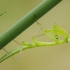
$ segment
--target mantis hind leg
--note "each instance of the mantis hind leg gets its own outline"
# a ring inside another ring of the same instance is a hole
[[[19,61],[21,56],[22,50],[22,45],[15,40],[14,41],[20,45],[20,50],[19,55],[17,61],[18,63]]]
[[[35,13],[34,15],[35,19],[36,19],[36,23],[37,23],[40,29],[36,32],[32,39],[34,42],[35,44],[37,42],[35,38],[41,36],[46,35],[44,33],[39,35],[37,35],[42,29],[42,32],[44,32],[42,24],[37,21],[37,17]]]

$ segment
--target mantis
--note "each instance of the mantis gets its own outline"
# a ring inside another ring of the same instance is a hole
[[[46,35],[45,34],[49,36],[53,41],[54,42],[41,42],[35,39],[36,37],[31,38],[33,39],[33,43],[25,42],[24,41],[21,45],[21,50],[24,50],[37,47],[48,46],[53,46],[66,43],[70,42],[70,36],[64,28],[59,26],[56,24],[53,26],[53,29],[48,29],[44,30],[44,34],[42,35]],[[0,57],[0,62],[1,62],[15,54],[19,52],[20,52],[20,47],[17,48],[11,51],[6,54],[1,58]],[[64,37],[61,41],[58,36],[59,35],[60,35]],[[51,34],[52,32],[53,34],[54,35]]]

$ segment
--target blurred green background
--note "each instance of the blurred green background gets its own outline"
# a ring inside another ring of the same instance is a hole
[[[68,43],[64,44],[55,46],[47,47],[43,47],[30,49],[23,51],[20,59],[19,63],[17,63],[11,58],[8,59],[1,63],[0,64],[0,70],[70,70],[70,43]],[[0,34],[1,34],[9,28],[14,24],[20,19],[24,16],[35,7],[41,2],[44,0],[0,0],[0,14],[4,12],[8,12],[7,13],[0,17]],[[70,0],[64,0],[57,5],[41,18],[37,21],[42,24],[44,29],[51,29],[55,23],[54,24],[54,20],[59,26],[64,27],[69,33],[70,27]],[[23,42],[21,41],[32,42],[32,38],[35,34],[40,28],[36,23],[36,22],[21,34],[17,37],[14,39],[21,44]],[[16,42],[12,41],[7,45],[6,45],[5,49],[8,51],[10,51],[15,48],[19,46]],[[51,41],[51,39],[47,36],[42,36],[37,38],[40,41]],[[2,57],[6,52],[2,50],[0,50],[0,57]],[[16,60],[18,59],[18,55],[20,54],[17,54],[13,56]],[[43,33],[44,32],[40,32],[39,34]]]

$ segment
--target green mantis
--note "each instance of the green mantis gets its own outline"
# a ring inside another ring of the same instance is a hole
[[[21,46],[23,47],[21,47],[23,51],[24,50],[37,47],[48,46],[53,46],[66,43],[70,42],[70,36],[65,29],[61,27],[56,24],[53,26],[53,29],[48,29],[44,30],[44,34],[48,35],[52,40],[53,38],[53,42],[41,42],[36,40],[34,36],[32,39],[33,39],[33,43],[25,42],[23,42]],[[13,55],[19,52],[20,52],[20,47],[17,48],[11,51],[6,54],[1,58],[0,57],[0,62],[1,62]],[[62,40],[60,40],[58,35],[60,35],[64,37]],[[52,34],[53,34],[53,35],[52,36]]]

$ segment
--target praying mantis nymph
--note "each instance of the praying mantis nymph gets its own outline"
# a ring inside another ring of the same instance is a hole
[[[36,40],[35,37],[32,38],[33,39],[33,43],[25,42],[22,43],[21,47],[22,49],[21,50],[26,50],[26,49],[35,48],[35,47],[42,47],[42,46],[55,46],[56,45],[67,43],[70,42],[70,36],[65,29],[57,25],[56,23],[55,25],[53,26],[53,29],[49,29],[50,30],[46,29],[46,30],[44,30],[44,34],[48,35],[50,38],[53,39],[53,42],[41,42]],[[6,59],[17,53],[20,52],[20,47],[17,48],[11,51],[4,55],[2,58],[0,58],[0,62],[4,61]],[[61,40],[59,38],[58,35],[60,35],[64,37],[64,39]],[[53,33],[53,35],[49,33]],[[53,36],[53,35],[55,35]]]

